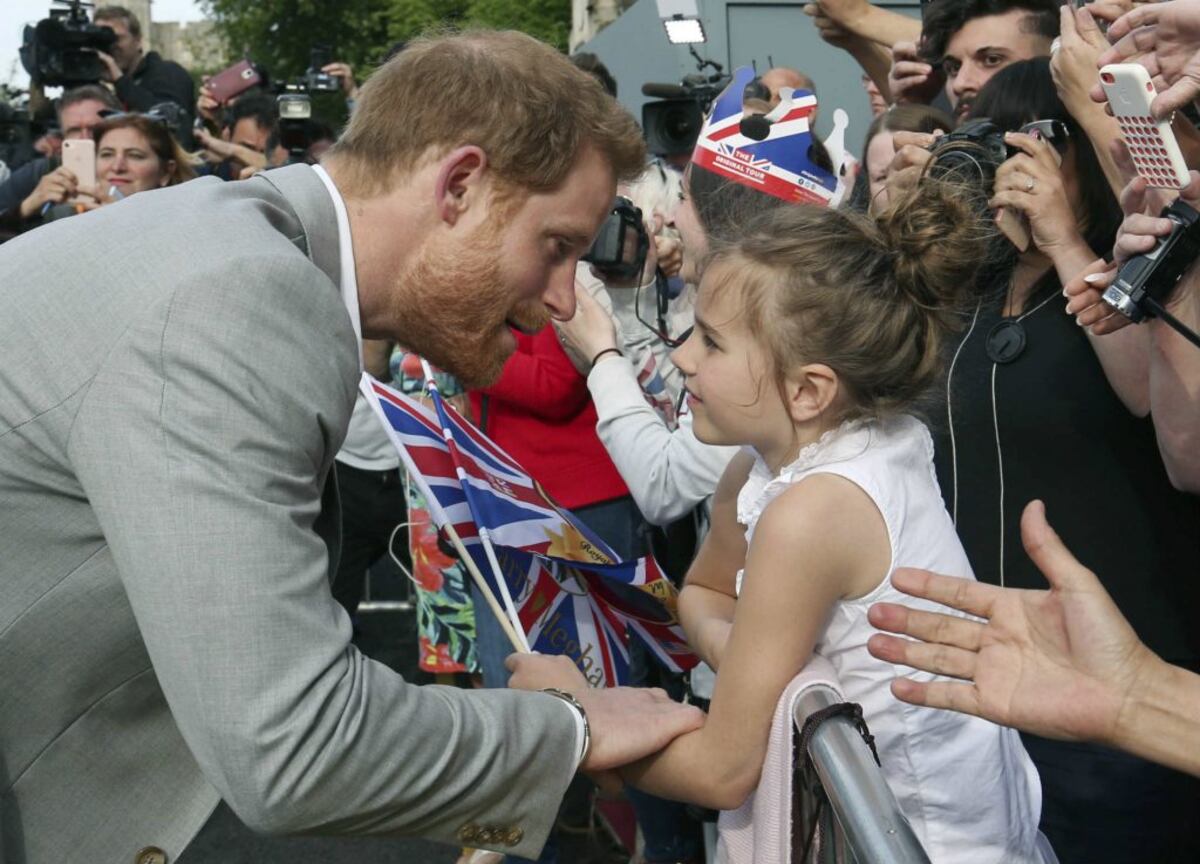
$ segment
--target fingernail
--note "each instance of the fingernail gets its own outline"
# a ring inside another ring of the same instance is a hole
[[[1104,279],[1106,274],[1102,273],[1093,273],[1095,274],[1090,274],[1083,277],[1085,282],[1092,284],[1098,283]]]

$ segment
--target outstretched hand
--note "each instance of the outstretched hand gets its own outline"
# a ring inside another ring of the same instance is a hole
[[[1047,591],[1008,589],[919,570],[897,570],[891,581],[903,593],[935,601],[983,619],[979,621],[884,603],[870,607],[870,623],[883,630],[913,637],[916,641],[878,634],[870,638],[868,649],[877,658],[961,680],[921,682],[900,678],[891,684],[895,697],[914,704],[956,710],[1054,739],[1113,742],[1139,676],[1158,660],[1142,643],[1095,576],[1072,556],[1046,521],[1043,503],[1036,501],[1026,507],[1021,524],[1024,548],[1051,584]]]
[[[583,706],[587,714],[591,735],[589,752],[580,768],[589,774],[611,770],[658,752],[678,736],[699,729],[704,724],[704,714],[698,708],[672,701],[663,690],[625,687],[593,689],[568,657],[535,654],[512,654],[505,662],[512,675],[508,686],[518,689],[537,690],[551,687],[571,693]]]

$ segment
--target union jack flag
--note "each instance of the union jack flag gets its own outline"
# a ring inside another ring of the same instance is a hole
[[[571,514],[557,506],[527,472],[501,448],[465,420],[430,387],[434,411],[364,374],[361,387],[398,449],[413,482],[426,494],[431,517],[438,525],[453,524],[466,549],[494,593],[500,593],[499,578],[513,601],[518,620],[533,650],[571,656],[591,683],[614,686],[625,681],[628,673],[627,631],[636,634],[666,667],[678,672],[696,665],[675,615],[676,592],[651,556],[625,563]],[[485,543],[490,538],[495,561],[489,560]]]

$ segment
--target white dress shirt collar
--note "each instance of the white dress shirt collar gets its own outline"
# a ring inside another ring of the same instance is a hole
[[[343,199],[332,179],[320,165],[313,165],[313,170],[328,190],[334,206],[337,222],[340,268],[340,290],[356,336],[360,371],[363,367],[362,342],[362,331],[352,238],[347,210]]]

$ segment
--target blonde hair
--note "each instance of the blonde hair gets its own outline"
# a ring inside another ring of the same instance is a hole
[[[715,291],[735,287],[742,292],[746,328],[765,342],[781,392],[785,375],[806,363],[825,363],[837,373],[847,400],[841,418],[878,417],[914,409],[940,373],[943,338],[962,322],[962,302],[973,287],[977,271],[986,264],[996,229],[985,217],[978,195],[962,185],[926,177],[875,218],[850,210],[802,206],[773,209],[753,219],[737,241],[720,246],[714,253]]]
[[[611,166],[618,180],[633,179],[645,165],[645,148],[635,120],[592,77],[549,46],[516,31],[479,31],[421,37],[377,70],[363,86],[346,130],[327,154],[344,172],[348,191],[364,196],[388,190],[396,178],[413,170],[421,160],[471,143],[482,148],[502,185],[540,192],[557,187],[566,177],[584,146],[596,148]]]

